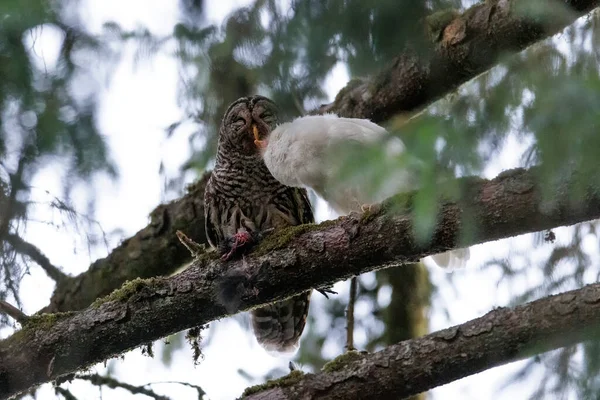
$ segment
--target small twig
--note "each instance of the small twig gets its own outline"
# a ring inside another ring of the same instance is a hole
[[[53,389],[55,389],[55,393],[58,394],[62,395],[65,400],[78,400],[69,390],[58,386],[57,386]]]
[[[201,387],[187,382],[175,381],[162,381],[158,382],[154,382],[148,383],[142,386],[145,387],[160,384],[175,384],[185,386],[192,388],[196,390],[198,395],[198,399],[201,400],[206,393]]]
[[[0,312],[4,313],[11,317],[22,325],[26,324],[30,317],[28,316],[20,310],[14,306],[5,301],[0,300]]]
[[[201,254],[205,253],[205,246],[194,241],[186,235],[181,231],[177,229],[176,234],[181,243],[189,250],[191,254],[194,258]]]
[[[16,272],[14,270],[16,263],[16,259],[17,253],[13,251],[7,252],[0,257],[1,268],[4,273],[4,285],[8,291],[12,294],[15,300],[17,307],[21,307],[21,303],[19,293],[19,283],[22,277],[15,277],[12,275]]]
[[[354,345],[353,339],[354,325],[354,308],[356,299],[357,291],[357,277],[352,277],[350,285],[350,290],[348,306],[347,311],[347,330],[346,351],[350,351],[355,350]]]
[[[142,394],[146,396],[150,397],[156,400],[170,400],[170,398],[166,396],[160,395],[156,393],[151,389],[144,387],[147,385],[141,386],[136,386],[119,381],[111,377],[107,376],[102,376],[98,374],[91,375],[86,375],[78,376],[75,378],[89,381],[92,385],[101,386],[105,386],[113,389],[117,388],[121,388],[127,390],[133,394]]]
[[[68,278],[68,276],[57,267],[52,264],[48,258],[42,252],[39,248],[21,238],[19,235],[10,233],[6,238],[7,242],[12,245],[15,251],[30,258],[40,266],[46,273],[49,277],[58,283]]]
[[[330,287],[315,289],[329,300],[329,294],[337,294],[337,292],[333,290],[332,289],[331,285]]]
[[[18,163],[17,169],[14,174],[10,174],[10,182],[11,188],[7,203],[3,212],[4,214],[3,218],[0,222],[0,241],[9,232],[11,219],[15,216],[13,215],[17,202],[17,192],[22,188],[23,184],[21,180],[27,159],[27,155],[22,153]],[[26,151],[22,152],[26,154]]]

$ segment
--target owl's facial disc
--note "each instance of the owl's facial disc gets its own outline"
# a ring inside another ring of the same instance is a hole
[[[267,146],[267,141],[265,140],[260,140],[259,132],[257,127],[256,124],[252,124],[252,132],[255,140],[254,141],[255,146],[260,149],[265,149]]]

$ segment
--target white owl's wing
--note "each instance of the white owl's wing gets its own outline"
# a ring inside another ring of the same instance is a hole
[[[373,143],[384,139],[388,134],[384,128],[370,121],[365,119],[330,117],[323,116],[323,126],[326,131],[327,136],[333,141],[355,141],[363,143]]]
[[[447,272],[451,272],[457,269],[466,267],[466,265],[470,258],[470,248],[460,248],[458,249],[451,250],[444,253],[432,255],[429,258],[438,266],[443,269]]]
[[[282,141],[287,148],[286,167],[294,176],[298,183],[302,186],[311,188],[331,205],[338,213],[348,213],[350,205],[359,204],[356,199],[348,203],[349,188],[335,186],[334,182],[341,167],[340,162],[340,157],[333,157],[344,145],[353,142],[373,141],[373,133],[360,124],[356,124],[353,119],[341,118],[329,115],[309,116],[299,118],[291,122],[288,126]],[[383,129],[374,124],[375,128]]]
[[[330,138],[328,131],[328,126],[322,116],[310,116],[298,118],[291,122],[280,125],[270,134],[267,148],[263,155],[266,166],[274,177],[283,184],[290,186],[312,188],[323,197],[323,189],[325,188],[328,174],[326,153],[329,146]]]
[[[367,119],[343,118],[327,115],[301,117],[278,127],[272,132],[264,158],[267,166],[276,179],[289,186],[301,186],[311,188],[332,205],[339,212],[347,212],[357,209],[361,203],[369,203],[377,200],[372,190],[367,189],[371,180],[368,175],[370,169],[368,165],[361,166],[362,172],[358,171],[361,176],[349,181],[339,181],[339,177],[353,153],[346,151],[354,145],[356,150],[363,151],[365,146],[382,145],[386,147],[386,156],[397,155],[405,149],[400,139],[390,137],[385,129]]]

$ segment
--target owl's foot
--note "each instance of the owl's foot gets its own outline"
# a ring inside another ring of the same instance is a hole
[[[251,234],[245,231],[241,231],[237,233],[230,239],[231,243],[228,247],[229,251],[221,256],[221,260],[226,261],[230,260],[236,254],[243,250],[246,250],[254,244],[255,240]]]
[[[261,231],[257,231],[250,233],[245,230],[240,230],[233,236],[227,240],[221,250],[222,257],[221,258],[224,262],[239,254],[245,254],[255,245],[267,235],[275,229],[271,228]]]

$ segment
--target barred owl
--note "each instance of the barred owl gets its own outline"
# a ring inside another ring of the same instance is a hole
[[[265,138],[257,140],[257,144],[261,149],[266,166],[276,179],[288,186],[311,188],[328,202],[336,212],[343,215],[355,211],[360,211],[362,205],[379,202],[395,194],[414,189],[418,186],[418,174],[405,164],[398,162],[399,156],[406,151],[401,139],[392,136],[382,127],[366,119],[345,118],[330,114],[325,115],[301,117],[278,126]],[[435,263],[448,271],[465,265],[471,256],[468,247],[430,256]],[[369,151],[379,149],[377,162],[360,164],[357,168],[352,166],[354,152],[348,156],[343,153],[348,150]],[[349,168],[353,168],[357,171],[352,177],[344,179],[344,171]],[[388,178],[381,180],[382,174]],[[413,160],[416,164],[421,161]]]
[[[246,248],[261,232],[280,229],[290,226],[314,222],[312,210],[305,189],[287,187],[275,179],[266,167],[255,142],[267,136],[277,123],[277,107],[270,99],[260,96],[239,98],[229,106],[221,123],[215,165],[205,191],[205,226],[208,240],[211,246],[217,248],[225,260],[234,257]],[[289,299],[256,309],[251,312],[252,325],[258,343],[270,352],[291,352],[296,349],[307,318],[310,295],[309,291]]]

